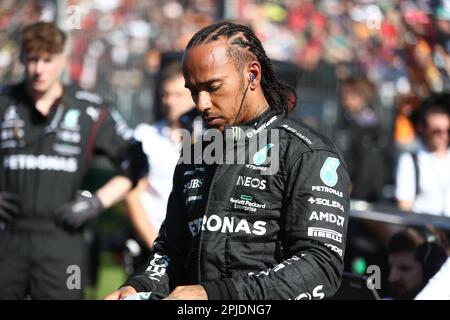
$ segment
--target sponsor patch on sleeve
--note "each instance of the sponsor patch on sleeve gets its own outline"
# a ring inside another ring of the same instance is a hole
[[[340,161],[336,158],[332,157],[328,157],[325,161],[320,171],[320,177],[323,183],[329,187],[333,187],[337,184],[338,180],[337,168],[339,167],[340,163]]]

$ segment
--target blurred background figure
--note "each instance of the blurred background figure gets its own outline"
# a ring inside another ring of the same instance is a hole
[[[145,172],[145,158],[141,144],[131,139],[132,132],[114,108],[94,93],[63,85],[60,76],[66,64],[66,34],[53,23],[39,22],[24,28],[21,34],[21,60],[26,70],[24,79],[18,83],[6,86],[0,92],[0,266],[0,299],[80,299],[84,296],[85,279],[88,273],[86,262],[87,248],[84,237],[85,227],[105,210],[120,201]],[[92,193],[83,188],[83,183],[92,164],[94,154],[104,154],[114,166],[114,176]],[[69,276],[74,267],[78,269],[76,284],[72,287]]]
[[[389,286],[391,293],[393,299],[406,300],[412,300],[422,290],[427,283],[438,271],[447,259],[448,253],[448,240],[445,234],[440,230],[431,226],[405,228],[392,236],[388,247],[389,279]]]
[[[192,129],[196,112],[190,92],[185,86],[181,61],[181,54],[175,61],[171,62],[162,70],[161,81],[162,97],[161,101],[163,118],[152,125],[141,123],[135,130],[135,138],[142,142],[144,151],[146,153],[149,165],[149,174],[140,180],[136,188],[129,193],[125,200],[129,217],[136,234],[136,241],[128,240],[127,245],[130,255],[134,256],[127,268],[127,273],[131,274],[137,267],[145,262],[165,216],[167,208],[167,203],[172,187],[172,178],[174,169],[180,155],[181,147],[181,135],[177,129]]]
[[[397,114],[395,120],[393,139],[394,139],[395,154],[399,153],[408,152],[413,152],[417,150],[419,142],[416,133],[412,119],[412,115],[419,105],[421,100],[413,94],[408,94],[406,95],[401,95],[397,96],[396,102],[397,106]]]
[[[343,80],[341,84],[341,102],[343,109],[343,114],[341,123],[335,135],[335,139],[338,146],[342,153],[347,164],[352,182],[352,198],[369,201],[379,201],[382,197],[382,189],[386,181],[389,166],[387,162],[387,148],[383,146],[382,138],[386,138],[381,130],[379,120],[372,106],[375,94],[374,89],[374,85],[364,76],[352,76]],[[372,174],[377,171],[376,175]]]
[[[415,300],[450,300],[450,286],[448,285],[450,282],[450,258],[447,254],[447,258],[444,263],[440,268],[438,272],[429,280],[425,286],[419,293],[415,298]]]
[[[396,174],[396,196],[399,208],[406,211],[413,211],[419,213],[425,213],[450,217],[450,155],[449,142],[450,116],[448,112],[448,107],[450,104],[449,94],[442,94],[426,100],[417,111],[417,131],[421,141],[421,145],[417,151],[412,153],[405,153],[400,157]]]

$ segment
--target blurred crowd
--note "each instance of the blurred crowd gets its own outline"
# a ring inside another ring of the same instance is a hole
[[[154,81],[160,65],[160,56],[161,52],[181,51],[195,31],[217,19],[217,2],[209,0],[183,1],[146,1],[142,0],[94,1],[79,0],[59,1],[7,1],[0,1],[0,81],[13,81],[20,78],[22,71],[18,62],[17,36],[22,27],[38,20],[58,21],[61,26],[69,35],[70,59],[66,77],[66,81],[78,83],[82,88],[96,91],[116,103],[118,108],[131,125],[137,125],[143,118],[150,123],[153,119],[151,111],[154,103]]]
[[[337,69],[338,77],[343,78],[350,72],[364,72],[377,86],[381,92],[391,91],[391,98],[398,94],[405,94],[416,92],[421,96],[427,96],[431,90],[439,92],[449,88],[449,60],[450,6],[448,1],[338,1],[334,0],[312,1],[248,1],[239,1],[238,18],[244,22],[251,24],[258,34],[273,59],[291,61],[305,70],[315,69],[321,60],[334,65],[350,67]],[[390,89],[382,88],[392,81]]]

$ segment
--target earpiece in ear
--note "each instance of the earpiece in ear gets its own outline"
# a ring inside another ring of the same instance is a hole
[[[248,79],[251,83],[252,82],[256,79],[255,78],[254,74],[250,72],[249,74],[248,72]]]

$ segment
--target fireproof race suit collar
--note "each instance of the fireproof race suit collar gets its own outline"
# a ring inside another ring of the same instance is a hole
[[[224,133],[228,132],[232,132],[234,141],[236,141],[245,138],[249,139],[255,137],[262,132],[275,126],[286,115],[283,113],[277,112],[273,110],[270,107],[260,115],[249,121],[238,125],[232,126],[225,126]]]

